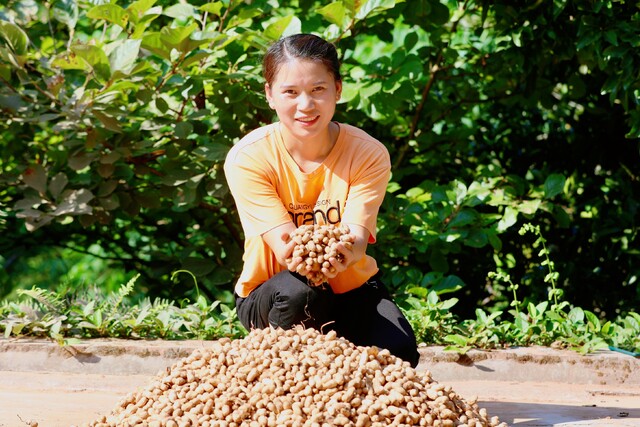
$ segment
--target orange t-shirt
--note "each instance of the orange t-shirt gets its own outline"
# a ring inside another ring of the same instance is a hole
[[[244,267],[235,288],[236,293],[244,298],[255,288],[287,267],[278,263],[274,253],[261,237],[265,232],[291,221],[298,227],[304,224],[355,224],[366,228],[370,234],[369,243],[375,243],[377,215],[385,194],[390,174],[390,156],[385,146],[362,130],[349,125],[339,124],[340,132],[334,147],[321,165],[311,173],[303,173],[285,148],[280,129],[280,123],[276,122],[253,131],[232,147],[226,158],[224,169],[229,187],[236,203],[245,237]],[[366,254],[362,259],[327,282],[335,293],[343,293],[358,287],[378,271],[377,262]]]

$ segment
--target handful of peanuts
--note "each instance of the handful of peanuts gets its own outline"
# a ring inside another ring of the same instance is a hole
[[[465,400],[450,387],[433,380],[429,371],[418,371],[386,350],[377,347],[357,346],[332,331],[322,335],[318,330],[298,326],[288,330],[269,328],[252,330],[245,338],[236,340],[223,338],[195,351],[161,372],[145,387],[126,396],[110,414],[99,416],[88,427],[355,427],[507,427],[497,416],[491,416],[473,400]]]
[[[314,225],[302,225],[293,232],[290,237],[296,244],[292,253],[292,257],[287,260],[289,263],[293,258],[301,257],[302,261],[297,267],[296,272],[305,276],[308,280],[309,285],[314,286],[319,286],[328,280],[322,270],[323,268],[332,273],[335,273],[335,269],[328,260],[331,258],[335,258],[341,262],[343,255],[336,250],[336,245],[342,242],[347,249],[351,249],[355,240],[350,233],[349,227],[345,224],[338,226],[332,224],[326,225],[312,224]]]

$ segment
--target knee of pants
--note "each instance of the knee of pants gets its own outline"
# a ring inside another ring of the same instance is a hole
[[[288,287],[285,289],[279,290],[275,296],[274,302],[274,306],[283,311],[287,311],[296,312],[303,311],[310,305],[314,304],[317,298],[316,294],[309,286],[299,286],[295,287]]]
[[[420,354],[417,349],[416,345],[408,345],[405,347],[397,350],[397,356],[402,359],[410,363],[413,368],[416,368],[419,362],[420,358]]]
[[[304,287],[294,287],[278,293],[275,297],[273,308],[269,317],[270,323],[275,326],[279,326],[286,329],[296,324],[303,324],[307,326],[317,327],[317,325],[324,317],[324,308],[322,302],[323,298],[318,292],[305,285]]]

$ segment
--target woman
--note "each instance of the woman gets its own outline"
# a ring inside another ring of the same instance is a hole
[[[367,245],[375,242],[377,214],[385,194],[390,174],[390,157],[384,145],[358,128],[332,120],[342,89],[337,52],[333,45],[314,35],[298,34],[281,39],[270,47],[263,60],[266,98],[280,120],[249,133],[230,150],[225,163],[225,174],[239,213],[245,236],[244,268],[235,287],[237,314],[246,329],[274,326],[286,329],[299,324],[326,332],[332,329],[355,344],[384,348],[416,367],[419,357],[414,334],[408,322],[391,298],[383,283],[375,260],[366,254]],[[324,286],[309,286],[306,278],[295,272],[300,259],[291,256],[295,243],[289,237],[299,226],[308,224],[348,225],[352,245],[338,244],[336,249],[343,256],[330,259],[332,268],[323,270],[329,282]]]

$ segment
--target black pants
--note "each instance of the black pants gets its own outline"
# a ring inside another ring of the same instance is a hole
[[[283,271],[266,281],[251,292],[246,298],[236,297],[237,314],[241,322],[248,330],[270,326],[288,329],[298,324],[310,328],[314,328],[324,333],[332,330],[356,345],[371,346],[388,349],[392,354],[407,361],[414,367],[418,364],[419,358],[415,335],[409,323],[392,299],[384,284],[379,280],[378,273],[360,287],[343,294],[334,294],[330,288],[309,287],[303,276],[287,271]]]

